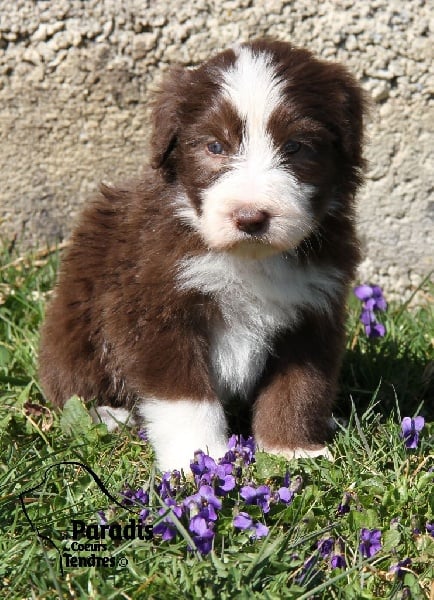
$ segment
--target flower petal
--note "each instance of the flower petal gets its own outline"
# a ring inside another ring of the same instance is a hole
[[[290,503],[292,499],[294,494],[293,493],[288,487],[280,487],[278,491],[279,500],[284,503],[288,504]]]
[[[344,557],[344,556],[337,554],[339,555],[334,555],[331,559],[331,566],[333,569],[338,568],[344,569],[346,566],[346,561]]]
[[[259,539],[266,536],[269,532],[269,528],[263,524],[259,522],[254,525],[254,533],[252,537]]]
[[[401,426],[402,431],[404,435],[404,436],[410,434],[412,430],[412,419],[409,417],[405,417],[402,419]]]
[[[244,530],[249,528],[253,525],[253,521],[251,517],[246,513],[245,512],[241,512],[233,519],[233,523],[234,527]]]
[[[367,285],[361,285],[356,287],[355,287],[353,291],[355,295],[359,300],[363,301],[367,300],[372,297],[373,291],[371,286]]]
[[[416,431],[421,431],[423,428],[425,424],[425,420],[424,417],[420,416],[416,416],[415,418],[414,416],[414,426]]]

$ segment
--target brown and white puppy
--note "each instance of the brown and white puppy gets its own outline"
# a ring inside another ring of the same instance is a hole
[[[196,69],[174,68],[164,82],[154,105],[151,147],[152,164],[137,183],[121,188],[102,187],[100,195],[86,208],[72,236],[42,333],[39,373],[47,398],[61,406],[73,393],[98,404],[100,417],[111,427],[118,421],[144,422],[161,469],[186,467],[199,447],[216,458],[226,453],[227,416],[236,404],[252,414],[252,431],[260,448],[287,456],[321,454],[330,432],[330,417],[344,342],[345,299],[360,255],[353,222],[354,195],[361,182],[363,95],[358,84],[342,66],[318,60],[307,51],[282,42],[259,40],[224,51]]]

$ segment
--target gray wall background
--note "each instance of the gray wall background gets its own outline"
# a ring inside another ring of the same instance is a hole
[[[17,238],[23,247],[36,246],[67,236],[80,209],[101,180],[115,182],[138,175],[145,161],[148,130],[148,98],[165,69],[175,61],[193,65],[235,42],[267,34],[308,48],[324,58],[344,62],[358,77],[373,99],[373,108],[367,130],[368,182],[359,197],[359,219],[365,258],[360,270],[360,279],[382,284],[390,294],[407,295],[433,268],[434,245],[433,224],[434,202],[430,196],[433,185],[433,42],[434,20],[431,3],[420,0],[325,0],[321,1],[189,0],[122,0],[0,0],[0,237]]]

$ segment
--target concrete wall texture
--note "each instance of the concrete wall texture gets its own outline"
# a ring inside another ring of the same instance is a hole
[[[430,197],[433,185],[433,101],[434,82],[432,74],[434,17],[431,2],[420,0],[265,0],[147,0],[0,0],[0,221],[2,238],[17,238],[24,247],[42,245],[67,236],[78,212],[101,180],[115,183],[138,175],[145,161],[148,130],[148,99],[165,69],[176,61],[193,66],[219,50],[236,43],[267,34],[309,48],[323,58],[343,62],[356,74],[373,98],[373,109],[367,129],[368,139],[366,153],[369,163],[366,185],[359,196],[359,220],[365,258],[360,270],[360,279],[382,284],[388,292],[406,296],[433,268],[434,245],[433,224],[434,202]]]

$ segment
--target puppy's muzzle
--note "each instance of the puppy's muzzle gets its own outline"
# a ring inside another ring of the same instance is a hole
[[[265,233],[268,227],[270,219],[270,215],[266,211],[262,211],[255,208],[247,207],[243,207],[233,211],[232,216],[233,220],[238,230],[250,235],[258,235]]]

